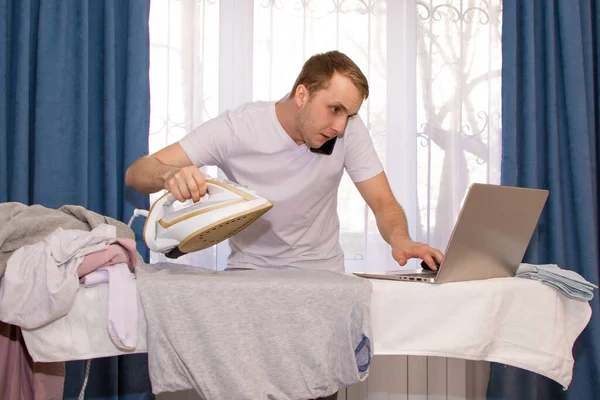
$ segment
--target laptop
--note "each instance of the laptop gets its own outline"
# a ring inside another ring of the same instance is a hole
[[[437,271],[421,270],[374,272],[357,272],[354,274],[365,278],[433,283],[442,283],[488,279],[514,276],[522,260],[538,222],[549,192],[544,190],[476,183],[470,186],[444,254],[444,259]]]

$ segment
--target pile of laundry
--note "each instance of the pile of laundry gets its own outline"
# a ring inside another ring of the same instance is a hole
[[[79,288],[107,282],[109,295],[107,330],[116,347],[131,349],[137,345],[137,292],[133,271],[140,257],[136,250],[134,233],[126,224],[75,205],[67,205],[55,210],[39,205],[30,206],[16,202],[0,203],[0,355],[0,398],[38,398],[38,392],[43,393],[42,397],[62,398],[65,369],[64,363],[36,363],[34,371],[19,329],[36,329],[64,316],[72,309]],[[21,376],[16,376],[14,367],[20,365]]]
[[[40,205],[28,206],[19,203],[0,204],[0,241],[4,258],[11,253],[5,264],[0,261],[2,282],[0,286],[0,321],[28,329],[35,329],[65,315],[72,307],[81,282],[87,286],[109,282],[109,310],[108,331],[117,346],[126,349],[134,349],[137,343],[137,295],[133,272],[137,261],[137,254],[133,231],[123,223],[95,213],[79,206],[65,206],[57,210],[48,209]]]

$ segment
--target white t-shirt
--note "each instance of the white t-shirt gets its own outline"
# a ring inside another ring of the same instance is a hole
[[[349,120],[343,137],[339,137],[331,155],[314,154],[306,145],[297,145],[286,132],[278,121],[275,110],[275,102],[252,102],[225,113],[199,126],[178,142],[196,166],[211,165],[217,166],[233,181],[250,188],[274,203],[273,208],[252,224],[229,240],[231,252],[228,262],[229,266],[285,267],[325,269],[344,271],[344,257],[339,241],[339,221],[337,213],[337,194],[344,167],[354,182],[360,182],[373,177],[382,172],[383,168],[374,148],[367,129],[359,116]]]

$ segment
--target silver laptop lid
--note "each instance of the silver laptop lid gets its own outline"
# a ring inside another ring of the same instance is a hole
[[[514,276],[517,269],[521,262],[536,226],[548,196],[548,190],[522,188],[476,183],[470,187],[444,254],[444,259],[436,279],[436,283],[476,280]]]

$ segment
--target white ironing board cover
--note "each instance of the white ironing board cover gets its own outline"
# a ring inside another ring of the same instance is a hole
[[[518,278],[504,278],[481,281],[438,285],[413,282],[371,280],[373,288],[371,310],[374,354],[435,356],[499,362],[529,370],[545,376],[568,388],[572,378],[573,365],[572,346],[589,321],[592,311],[588,303],[568,299],[549,287],[535,281]],[[74,308],[65,316],[43,327],[23,333],[26,344],[34,362],[44,362],[78,360],[127,354],[115,346],[108,335],[106,326],[108,285],[103,284],[96,287],[79,289]],[[145,317],[140,303],[139,312],[139,342],[135,353],[147,352]]]
[[[556,381],[566,389],[571,381],[574,362],[572,350],[575,341],[590,320],[591,308],[588,303],[569,299],[540,282],[515,277],[471,282],[462,282],[437,285],[425,283],[373,280],[372,323],[375,354],[423,355],[499,362],[532,371]]]

